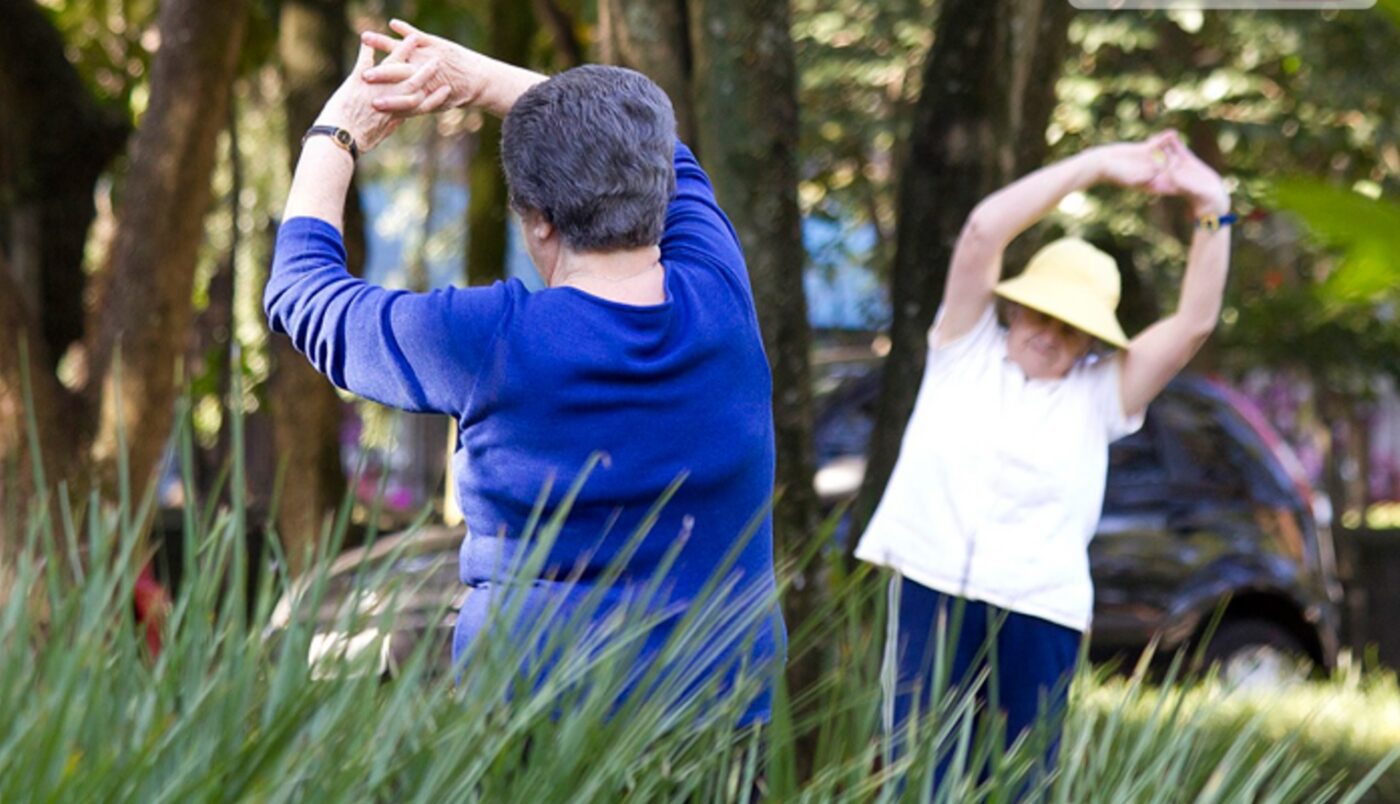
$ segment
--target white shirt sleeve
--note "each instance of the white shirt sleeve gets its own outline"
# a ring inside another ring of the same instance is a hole
[[[930,365],[945,365],[960,361],[969,357],[983,354],[991,350],[997,340],[998,328],[994,304],[989,303],[977,321],[970,330],[949,342],[939,345],[937,338],[938,329],[944,317],[945,308],[940,306],[933,325],[927,334],[929,350],[928,361]]]

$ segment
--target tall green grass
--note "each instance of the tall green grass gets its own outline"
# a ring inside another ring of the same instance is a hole
[[[361,568],[358,582],[376,594],[324,617],[329,558],[346,533],[347,517],[334,522],[308,576],[293,589],[277,573],[247,566],[249,526],[237,490],[228,509],[191,504],[185,518],[183,582],[164,623],[164,650],[150,657],[131,612],[142,526],[153,499],[132,497],[127,487],[116,504],[34,501],[14,584],[0,596],[0,802],[372,801],[942,801],[997,802],[1025,799],[1062,802],[1309,801],[1358,800],[1396,756],[1375,741],[1343,763],[1323,752],[1310,730],[1327,717],[1329,688],[1350,696],[1359,721],[1377,705],[1396,706],[1395,684],[1318,687],[1317,707],[1235,703],[1208,680],[1152,687],[1142,674],[1112,680],[1085,670],[1077,677],[1057,767],[1048,777],[1034,772],[1047,731],[1026,736],[1006,751],[969,692],[937,689],[931,711],[911,728],[908,752],[894,753],[881,725],[881,660],[884,629],[883,582],[865,569],[847,575],[833,564],[824,606],[804,623],[792,623],[791,656],[814,651],[824,671],[812,688],[789,690],[779,676],[771,723],[761,731],[742,725],[743,713],[768,682],[770,668],[746,667],[724,688],[694,674],[695,658],[747,637],[773,600],[760,599],[717,581],[688,611],[658,660],[644,667],[637,662],[641,643],[660,620],[646,600],[661,590],[650,584],[627,606],[565,614],[522,621],[522,608],[506,595],[492,637],[480,640],[455,672],[434,674],[434,646],[423,642],[388,681],[357,660],[313,664],[307,657],[317,631],[392,631],[396,595],[411,594],[414,581],[392,571],[393,560]],[[556,512],[536,511],[535,545],[518,571],[536,573],[568,509]],[[273,626],[272,611],[281,597],[295,601],[294,614]],[[932,769],[944,757],[952,770],[935,786]],[[29,603],[36,593],[47,597],[47,614]],[[551,658],[549,673],[535,660],[541,650]],[[241,466],[234,464],[231,482],[241,487]]]

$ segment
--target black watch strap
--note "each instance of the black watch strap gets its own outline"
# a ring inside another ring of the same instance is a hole
[[[349,131],[338,127],[327,125],[315,125],[308,129],[302,139],[303,146],[310,137],[321,135],[329,136],[335,143],[347,151],[354,159],[358,159],[359,150],[354,138]]]

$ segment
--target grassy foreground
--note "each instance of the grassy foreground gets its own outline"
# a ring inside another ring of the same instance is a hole
[[[644,616],[630,612],[588,650],[560,645],[561,672],[521,683],[515,640],[502,640],[470,657],[458,682],[425,675],[425,653],[410,660],[396,679],[385,682],[349,663],[313,673],[306,659],[312,628],[294,621],[285,631],[269,632],[267,621],[276,591],[269,579],[251,602],[239,593],[241,527],[235,517],[220,518],[204,536],[165,626],[166,644],[158,659],[148,655],[130,612],[134,539],[121,534],[120,516],[90,516],[89,523],[114,551],[95,551],[80,571],[58,544],[36,537],[0,613],[0,801],[742,801],[755,799],[1007,801],[1020,789],[1047,801],[1357,801],[1389,762],[1400,739],[1400,692],[1393,677],[1339,679],[1267,695],[1230,694],[1211,682],[1152,688],[1137,677],[1102,679],[1086,672],[1077,680],[1057,772],[1047,779],[1030,776],[1035,753],[1018,746],[1006,754],[979,737],[969,700],[948,693],[920,727],[913,756],[887,764],[879,719],[879,598],[876,579],[861,574],[836,591],[819,628],[795,629],[792,651],[824,647],[828,671],[819,687],[777,700],[774,723],[760,739],[736,724],[757,689],[757,672],[731,689],[682,694],[686,684],[662,682],[615,710],[637,638],[649,627]],[[948,783],[932,790],[928,771],[939,751],[955,757]],[[1400,777],[1387,770],[1370,793],[1378,802],[1400,796]],[[47,614],[26,600],[41,592],[49,601]],[[980,757],[991,766],[985,774],[967,771]],[[694,631],[715,634],[701,616]]]
[[[427,643],[387,682],[354,661],[311,666],[307,658],[317,627],[308,616],[271,628],[273,605],[286,591],[275,572],[249,573],[246,524],[236,497],[232,511],[187,511],[182,588],[163,620],[164,650],[151,657],[132,612],[139,533],[151,500],[75,506],[60,495],[53,505],[40,500],[23,526],[27,546],[10,562],[11,581],[0,589],[0,802],[369,801],[895,801],[1214,802],[1386,801],[1400,799],[1400,774],[1391,769],[1400,743],[1400,691],[1393,676],[1349,677],[1264,695],[1229,694],[1208,678],[1153,688],[1140,677],[1105,678],[1086,670],[1076,680],[1057,767],[1048,776],[1035,771],[1044,729],[1004,751],[967,694],[940,691],[931,712],[907,733],[912,749],[896,759],[880,725],[884,584],[866,570],[845,576],[833,566],[822,610],[793,628],[789,657],[819,656],[820,682],[790,693],[780,681],[771,724],[761,734],[741,725],[741,715],[764,686],[765,668],[738,668],[734,683],[722,689],[694,676],[694,658],[745,638],[768,605],[718,583],[691,608],[656,662],[638,673],[640,642],[658,624],[643,603],[609,612],[603,627],[586,630],[559,611],[527,622],[509,601],[498,612],[500,638],[480,640],[454,676],[433,675]],[[335,614],[332,629],[350,635],[390,630],[394,595],[412,592],[413,574],[393,571],[394,561],[361,573],[370,594]],[[318,611],[328,584],[324,555],[302,588],[298,611]],[[535,571],[568,506],[537,522],[540,546],[521,569]],[[520,646],[542,644],[554,670],[543,674]],[[942,784],[934,785],[931,769],[941,760],[951,768]],[[326,542],[334,546],[346,529],[343,515]]]

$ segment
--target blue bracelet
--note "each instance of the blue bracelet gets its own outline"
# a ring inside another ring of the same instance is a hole
[[[1229,213],[1222,215],[1210,215],[1199,217],[1196,223],[1197,227],[1206,229],[1211,232],[1217,231],[1224,226],[1230,225],[1234,223],[1238,220],[1238,215],[1234,213]]]

